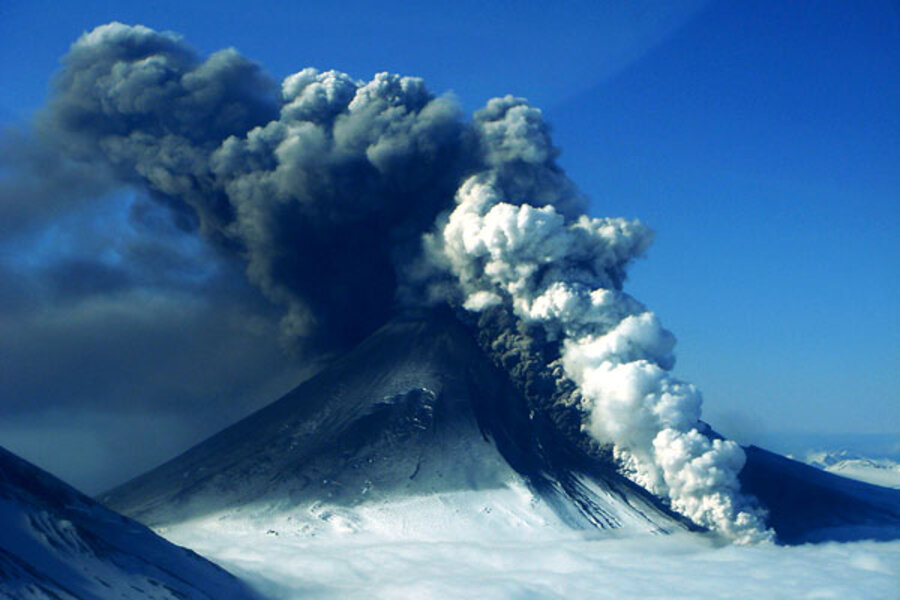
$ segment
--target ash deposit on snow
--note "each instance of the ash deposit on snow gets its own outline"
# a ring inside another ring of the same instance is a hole
[[[286,344],[313,352],[341,350],[363,338],[401,309],[448,303],[481,334],[482,345],[542,409],[566,413],[575,434],[599,451],[608,447],[624,475],[664,499],[674,511],[739,543],[772,539],[756,502],[740,493],[737,475],[744,463],[744,452],[736,443],[716,438],[700,421],[701,395],[695,387],[672,376],[674,338],[646,307],[623,291],[628,265],[648,248],[653,234],[640,221],[586,216],[587,203],[556,162],[557,153],[539,109],[516,97],[495,98],[468,120],[450,97],[433,95],[419,78],[382,73],[362,82],[340,72],[303,69],[277,85],[258,66],[230,48],[202,58],[176,35],[112,22],[85,34],[72,46],[55,81],[52,97],[37,119],[33,139],[107,175],[110,185],[138,186],[173,212],[182,228],[202,234],[218,251],[245,260],[247,278],[283,310],[282,333]]]

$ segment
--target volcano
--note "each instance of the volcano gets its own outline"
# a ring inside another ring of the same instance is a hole
[[[285,396],[157,468],[101,496],[103,504],[157,528],[208,518],[268,528],[273,535],[285,530],[312,536],[327,532],[389,532],[404,536],[436,535],[434,530],[483,532],[510,529],[578,529],[611,536],[673,532],[699,529],[651,494],[622,476],[607,454],[583,451],[582,439],[527,403],[508,376],[487,358],[468,329],[448,311],[412,313],[389,322],[355,348]],[[751,446],[741,476],[743,491],[756,497],[768,511],[769,524],[782,542],[900,538],[900,492],[848,480]]]
[[[509,380],[486,358],[467,329],[447,311],[409,315],[391,321],[329,367],[278,400],[163,465],[101,496],[102,503],[151,525],[162,526],[209,514],[240,511],[301,514],[315,526],[337,522],[355,529],[380,526],[358,514],[367,507],[378,507],[378,520],[399,521],[407,532],[439,522],[448,527],[534,525],[552,527],[619,529],[663,532],[691,528],[690,524],[665,508],[658,500],[605,464],[575,455],[542,416],[531,413]],[[395,514],[398,500],[425,500],[418,516]],[[421,511],[438,513],[426,519]],[[473,515],[471,503],[479,504]]]

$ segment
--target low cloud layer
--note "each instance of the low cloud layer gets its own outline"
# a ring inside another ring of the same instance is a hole
[[[793,547],[770,545],[716,547],[698,535],[639,536],[629,539],[596,539],[524,529],[521,535],[468,538],[455,531],[436,531],[430,539],[399,540],[384,536],[338,534],[308,538],[282,530],[280,536],[253,533],[216,523],[188,523],[168,530],[167,536],[212,558],[273,598],[292,598],[302,589],[322,598],[383,598],[466,599],[471,597],[573,599],[615,598],[680,599],[703,598],[755,599],[838,598],[878,599],[893,596],[900,573],[900,542],[865,542],[834,544],[811,544]]]

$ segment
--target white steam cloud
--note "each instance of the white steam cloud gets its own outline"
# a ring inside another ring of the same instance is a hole
[[[586,419],[583,428],[599,443],[611,443],[625,474],[641,486],[669,500],[671,507],[701,525],[721,533],[741,544],[771,539],[774,534],[765,528],[763,513],[741,494],[737,476],[745,461],[743,450],[733,441],[711,439],[700,431],[701,394],[694,386],[672,377],[674,337],[662,327],[657,316],[619,289],[626,265],[645,251],[653,234],[640,222],[614,218],[567,217],[557,210],[549,187],[514,189],[521,195],[511,196],[504,168],[551,170],[553,155],[535,109],[509,97],[491,106],[491,114],[476,115],[498,160],[492,167],[467,179],[456,193],[457,205],[436,234],[426,237],[432,259],[454,274],[460,287],[455,299],[467,310],[478,312],[500,305],[510,309],[521,322],[541,325],[550,341],[559,341],[562,370],[577,385]],[[569,185],[559,190],[567,208],[571,205]]]

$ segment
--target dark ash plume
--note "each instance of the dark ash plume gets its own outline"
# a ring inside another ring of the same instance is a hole
[[[674,338],[651,311],[623,291],[627,267],[649,247],[653,233],[639,221],[585,216],[585,201],[556,162],[558,153],[540,111],[512,95],[492,100],[466,123],[450,98],[432,96],[420,79],[382,73],[365,83],[338,72],[306,69],[286,78],[279,91],[257,66],[230,49],[202,60],[175,35],[113,23],[83,35],[73,46],[56,81],[55,93],[39,122],[40,133],[81,160],[100,160],[120,181],[142,186],[221,248],[244,257],[249,278],[286,311],[282,326],[288,337],[336,348],[357,340],[389,318],[397,302],[448,303],[477,320],[482,343],[532,400],[541,399],[557,426],[612,452],[626,474],[696,522],[742,542],[769,539],[762,512],[740,492],[737,476],[745,459],[735,442],[709,438],[700,419],[700,391],[672,376]]]
[[[431,95],[420,79],[379,73],[371,82],[358,82],[341,73],[304,70],[285,79],[280,92],[257,66],[229,48],[202,60],[175,35],[113,23],[84,34],[72,47],[55,82],[54,95],[39,121],[40,134],[57,142],[75,156],[103,158],[123,182],[140,184],[222,247],[245,256],[249,277],[272,299],[285,307],[284,330],[289,336],[336,346],[357,340],[390,316],[397,286],[396,265],[406,261],[416,251],[419,236],[450,203],[465,162],[467,133],[454,102]]]

